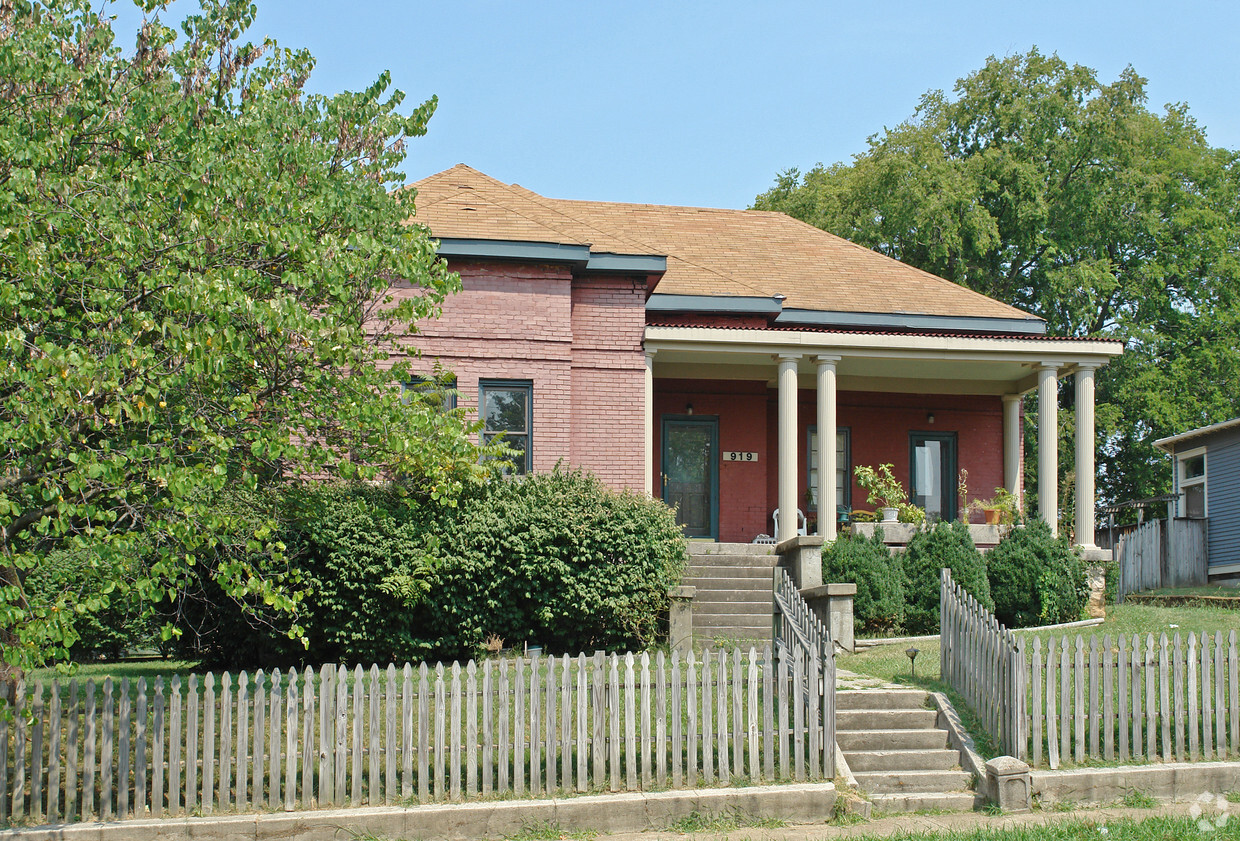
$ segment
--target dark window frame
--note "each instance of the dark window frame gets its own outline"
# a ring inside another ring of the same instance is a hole
[[[909,430],[909,502],[916,506],[918,502],[915,485],[917,479],[915,467],[916,439],[935,440],[950,444],[950,463],[947,458],[942,465],[940,478],[944,492],[944,501],[948,516],[943,516],[942,512],[938,512],[944,522],[953,522],[959,518],[959,502],[957,488],[957,481],[959,466],[959,437],[957,432],[938,432],[919,430]],[[927,511],[927,515],[934,513]]]
[[[479,419],[483,426],[480,434],[483,444],[495,435],[508,434],[506,430],[488,431],[486,424],[486,408],[485,401],[488,390],[503,391],[524,391],[526,395],[526,431],[522,434],[525,439],[524,465],[514,465],[519,468],[513,472],[522,475],[532,473],[534,402],[533,394],[534,382],[528,379],[480,379],[478,383],[478,405]]]
[[[852,480],[851,469],[852,465],[851,448],[851,426],[837,426],[837,434],[844,434],[844,455],[845,459],[844,468],[845,478],[843,490],[843,497],[838,504],[844,505],[847,510],[852,511]],[[812,491],[813,487],[809,480],[812,473],[813,439],[817,434],[818,428],[815,423],[807,428],[806,466],[807,489]],[[819,506],[816,496],[812,505],[808,506],[808,511],[817,513]],[[819,460],[819,469],[821,469],[821,454]]]

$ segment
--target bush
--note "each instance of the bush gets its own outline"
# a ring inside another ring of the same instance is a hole
[[[25,582],[30,600],[45,604],[55,604],[63,594],[69,603],[85,611],[72,618],[72,628],[78,639],[69,647],[69,655],[74,662],[101,658],[114,659],[133,649],[154,648],[158,637],[157,624],[150,616],[150,611],[123,582],[116,582],[96,568],[88,550],[71,550],[50,552],[43,562],[29,572]]]
[[[908,582],[906,594],[905,625],[910,633],[932,633],[938,631],[940,616],[940,570],[947,567],[951,570],[953,580],[989,609],[993,605],[986,575],[986,562],[976,549],[966,524],[958,521],[950,523],[939,522],[933,529],[918,531],[909,541],[903,560]]]
[[[304,632],[305,645],[288,637],[291,618],[263,613],[248,618],[209,581],[200,583],[201,607],[185,611],[182,653],[231,667],[270,666],[309,662],[382,663],[473,657],[492,634],[514,647],[529,641],[555,652],[636,649],[653,643],[668,606],[667,589],[678,581],[686,559],[684,540],[669,508],[635,493],[613,491],[585,472],[558,470],[548,474],[492,481],[454,507],[418,504],[395,487],[321,486],[297,492],[288,498],[282,537],[288,551],[280,575],[297,582],[304,594],[296,620]]]
[[[1088,600],[1089,591],[1084,566],[1064,536],[1054,537],[1045,521],[1035,520],[1020,528],[1012,529],[987,556],[988,577],[998,620],[1009,627],[1027,627],[1078,620]]]
[[[883,542],[881,528],[870,538],[852,535],[843,535],[823,551],[823,581],[831,583],[854,583],[857,588],[854,604],[854,618],[859,631],[875,634],[896,630],[902,626],[904,620],[906,579],[901,558],[893,555]]]

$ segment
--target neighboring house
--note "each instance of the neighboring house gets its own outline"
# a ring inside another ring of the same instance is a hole
[[[1240,577],[1240,417],[1155,441],[1153,445],[1174,457],[1173,480],[1173,493],[1179,496],[1174,504],[1176,516],[1195,519],[1207,519],[1206,535],[1209,577]]]
[[[971,493],[989,497],[997,485],[1021,494],[1021,395],[1037,388],[1040,395],[1039,438],[1055,441],[1057,379],[1073,374],[1077,391],[1078,543],[1093,546],[1094,476],[1093,374],[1123,347],[1110,340],[1048,338],[1043,320],[777,213],[550,199],[460,165],[416,183],[416,218],[439,242],[438,252],[463,279],[464,290],[445,301],[442,317],[420,325],[420,363],[427,371],[437,361],[456,376],[462,406],[481,407],[487,435],[502,433],[525,454],[518,470],[548,470],[560,461],[589,469],[613,486],[644,490],[676,505],[687,536],[742,543],[773,532],[772,512],[780,508],[779,538],[795,534],[798,508],[818,520],[818,533],[834,538],[837,511],[868,506],[852,478],[855,465],[891,462],[918,504],[948,520],[957,515],[957,471],[967,468]],[[1037,509],[1055,524],[1057,483],[1052,477]],[[1057,447],[1040,447],[1039,476],[1056,477]]]

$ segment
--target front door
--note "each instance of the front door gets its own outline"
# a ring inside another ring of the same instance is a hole
[[[676,518],[687,537],[716,538],[718,533],[718,419],[713,417],[664,416],[662,424],[662,475],[663,501],[676,509]]]
[[[911,467],[911,502],[924,509],[928,515],[946,521],[954,520],[957,514],[956,469],[957,462],[956,433],[938,433],[914,432],[910,435]]]

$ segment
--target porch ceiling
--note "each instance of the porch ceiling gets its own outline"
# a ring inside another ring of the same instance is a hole
[[[799,386],[812,390],[816,385],[815,356],[837,356],[837,388],[850,391],[1003,395],[1027,392],[1037,386],[1037,368],[1046,364],[1056,367],[1060,376],[1073,372],[1080,365],[1101,366],[1123,350],[1119,342],[946,336],[852,334],[725,330],[709,328],[681,328],[647,327],[645,349],[653,352],[653,376],[657,379],[673,378],[763,381],[774,387],[777,370],[776,356],[789,353],[800,353]]]

